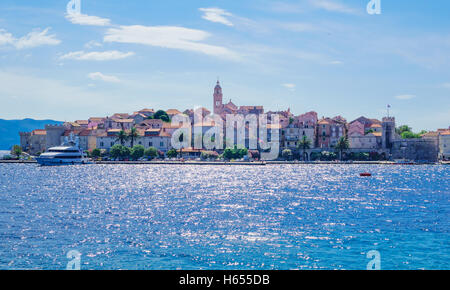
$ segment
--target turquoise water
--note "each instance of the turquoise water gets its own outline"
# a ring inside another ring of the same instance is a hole
[[[450,168],[446,166],[308,165],[232,166],[108,165],[96,165],[55,167],[15,164],[0,164],[0,269],[65,269],[68,262],[67,253],[72,250],[81,252],[81,269],[365,269],[369,260],[365,254],[373,249],[381,252],[381,269],[450,269],[450,243],[449,226]],[[359,178],[359,172],[373,172],[373,178]]]

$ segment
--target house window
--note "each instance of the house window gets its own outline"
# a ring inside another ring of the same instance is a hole
[[[104,147],[104,143],[102,142],[100,142],[100,147]]]
[[[111,146],[114,146],[114,142],[111,142]]]
[[[164,142],[160,142],[160,147],[163,147],[164,146]]]
[[[153,143],[151,142],[149,142],[149,146],[153,146]]]

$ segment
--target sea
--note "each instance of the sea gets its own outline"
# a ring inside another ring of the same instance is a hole
[[[405,270],[410,269],[450,269],[450,167],[443,165],[309,165],[228,166],[212,165],[98,165],[43,167],[33,164],[0,164],[0,269],[50,269],[63,270],[71,266],[86,269],[182,269],[264,270],[277,269],[346,269],[365,270],[369,268]],[[360,177],[361,172],[369,172],[373,177]]]

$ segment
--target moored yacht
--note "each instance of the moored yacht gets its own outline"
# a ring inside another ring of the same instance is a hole
[[[79,147],[79,141],[78,136],[74,142],[72,134],[70,142],[66,137],[63,144],[57,147],[53,147],[48,149],[48,151],[42,154],[35,160],[41,165],[49,166],[50,165],[65,165],[86,164],[89,162],[84,153]]]

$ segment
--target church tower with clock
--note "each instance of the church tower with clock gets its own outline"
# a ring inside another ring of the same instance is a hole
[[[213,106],[214,110],[214,114],[218,114],[218,115],[222,114],[223,110],[223,99],[222,88],[221,88],[219,80],[218,80],[216,85],[214,89],[214,94],[213,96],[214,102]]]

